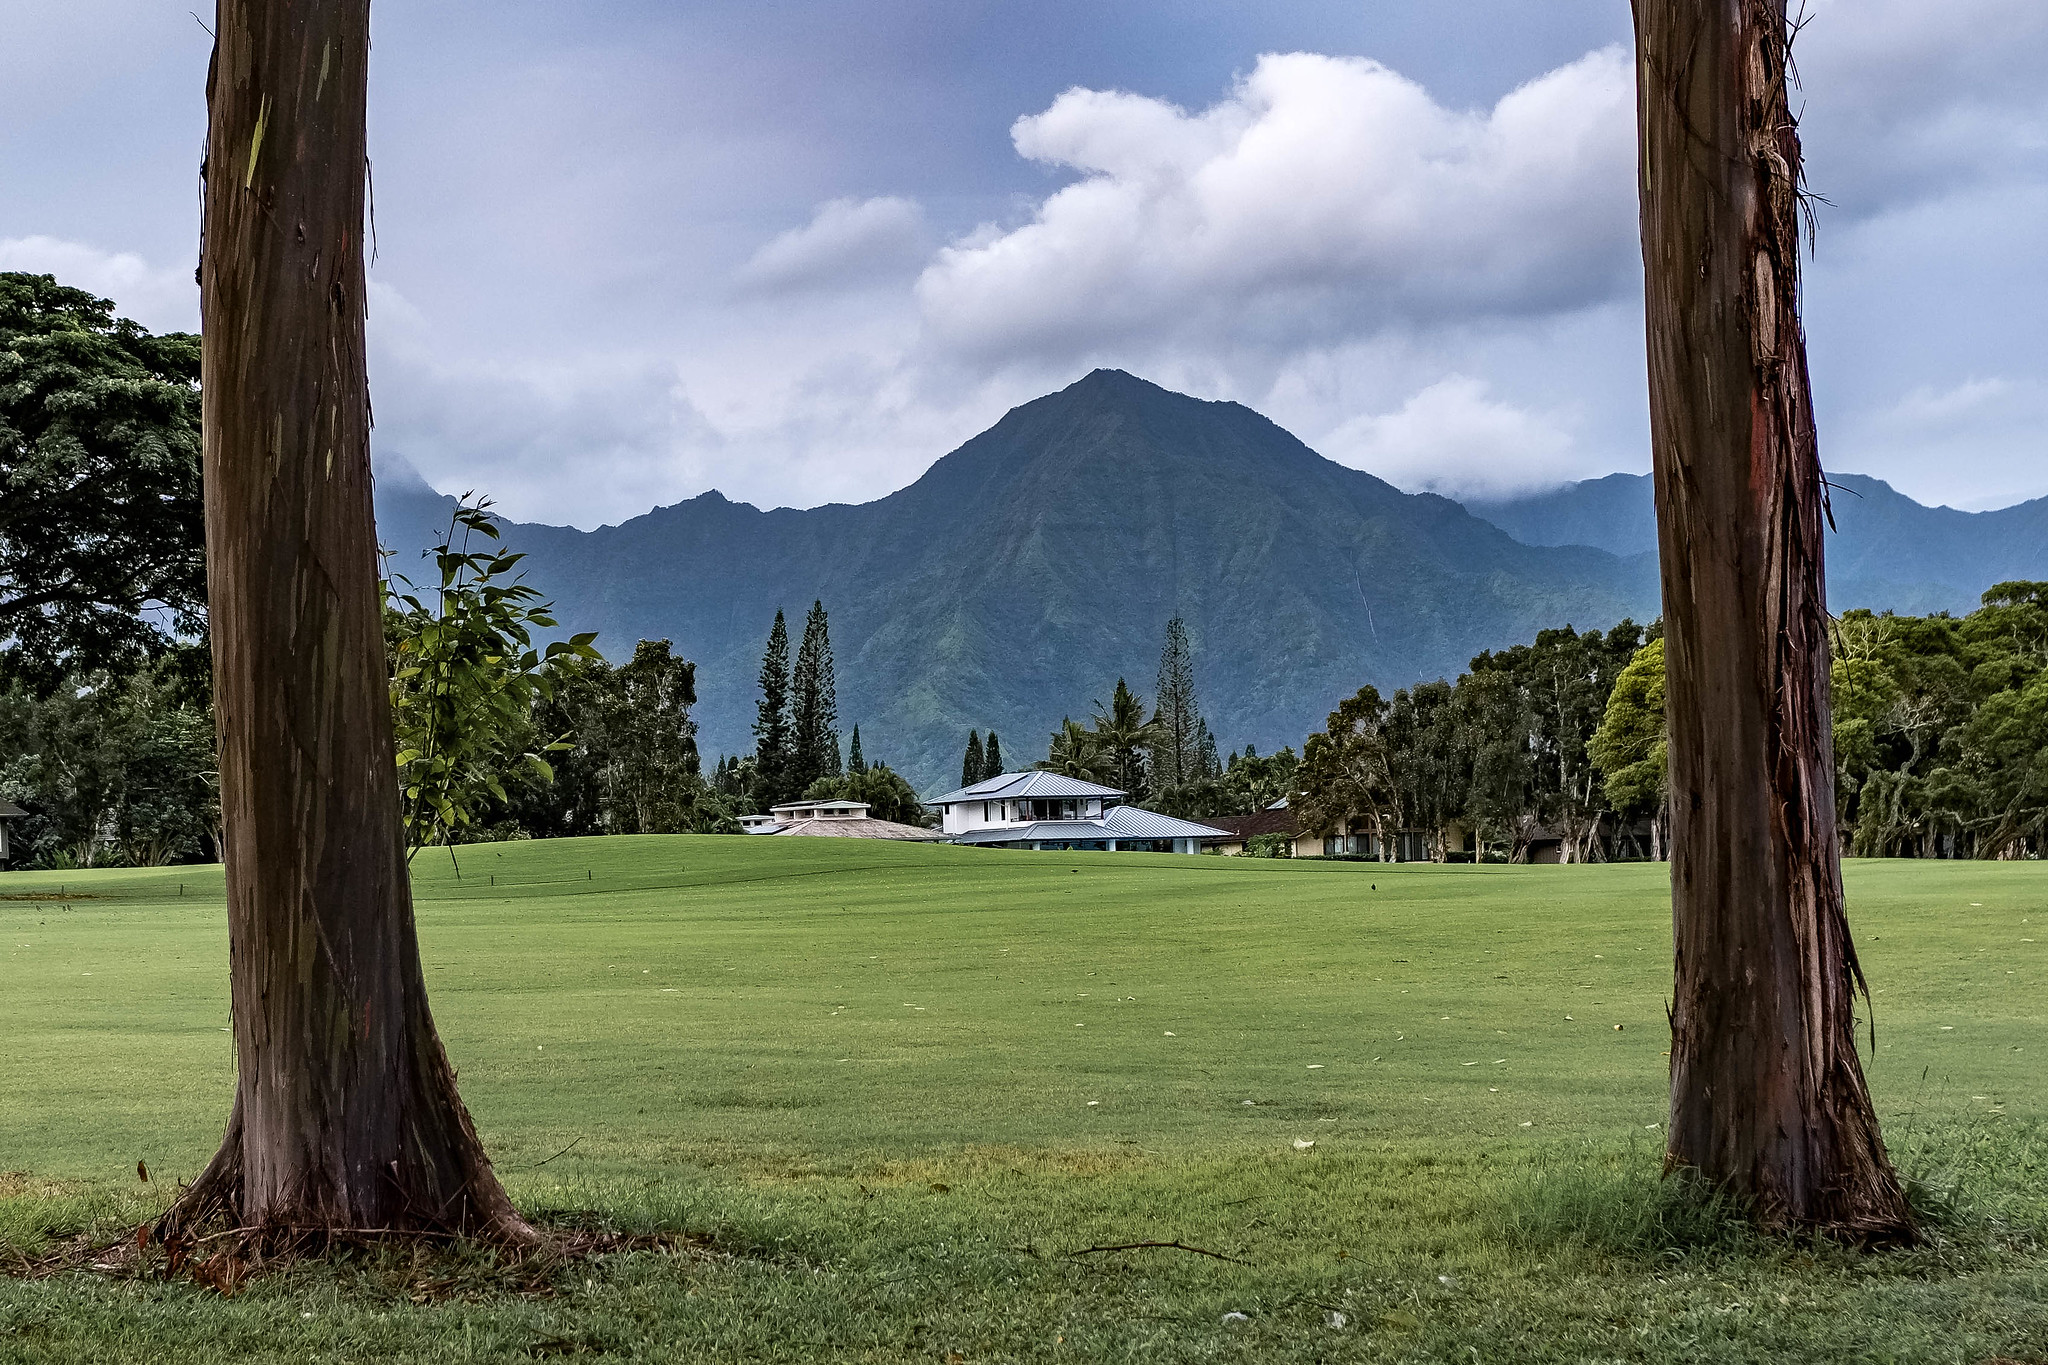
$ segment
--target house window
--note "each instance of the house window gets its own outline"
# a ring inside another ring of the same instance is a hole
[[[1053,821],[1078,819],[1080,812],[1080,803],[1077,799],[1039,798],[1019,802],[1020,817],[1036,821]]]

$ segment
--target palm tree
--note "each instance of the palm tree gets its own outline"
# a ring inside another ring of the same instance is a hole
[[[1035,765],[1038,769],[1087,781],[1100,782],[1104,779],[1104,754],[1095,734],[1070,718],[1065,718],[1059,731],[1052,733],[1048,759]]]
[[[1148,718],[1143,701],[1119,677],[1108,708],[1095,702],[1092,735],[1103,756],[1103,767],[1110,783],[1129,793],[1133,799],[1141,799],[1145,785],[1145,753],[1158,739],[1160,731],[1157,721]]]

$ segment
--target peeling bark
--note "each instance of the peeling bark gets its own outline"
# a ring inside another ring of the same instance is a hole
[[[1854,992],[1862,982],[1844,910],[1835,817],[1822,528],[1825,511],[1798,303],[1800,147],[1787,99],[1789,47],[1784,0],[1635,0],[1641,157],[1640,180],[1653,449],[1667,648],[1675,976],[1668,1167],[1690,1167],[1750,1201],[1765,1224],[1880,1241],[1911,1241],[1915,1225],[1883,1146],[1854,1041]]]
[[[210,1221],[268,1234],[434,1230],[526,1243],[536,1237],[505,1196],[478,1141],[427,1008],[401,833],[371,502],[363,256],[368,0],[220,0],[209,103],[202,271],[205,508],[238,1079],[234,1108],[220,1152],[158,1228],[173,1243]]]

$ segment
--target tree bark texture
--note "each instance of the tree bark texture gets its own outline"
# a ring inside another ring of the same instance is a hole
[[[363,248],[369,0],[219,0],[212,72],[201,266],[205,509],[238,1081],[224,1146],[159,1229],[171,1240],[219,1217],[256,1231],[429,1230],[531,1240],[483,1154],[428,1011],[401,834],[371,497]]]
[[[1884,1241],[1911,1239],[1914,1223],[1884,1148],[1855,1044],[1853,1002],[1861,977],[1844,910],[1834,803],[1822,525],[1825,509],[1798,301],[1801,150],[1788,104],[1789,46],[1784,0],[1636,0],[1641,199],[1652,439],[1667,650],[1675,978],[1668,1168],[1690,1168],[1751,1201],[1765,1224]]]

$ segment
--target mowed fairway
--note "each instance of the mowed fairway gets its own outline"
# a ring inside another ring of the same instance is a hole
[[[1934,1248],[1879,1256],[1729,1240],[1654,1180],[1664,1117],[1670,941],[1664,867],[1387,867],[1140,855],[1028,854],[852,841],[684,836],[520,843],[464,849],[460,882],[442,853],[415,866],[421,933],[438,1022],[487,1146],[525,1207],[712,1234],[711,1254],[618,1256],[540,1300],[471,1295],[418,1305],[391,1276],[296,1272],[226,1302],[196,1289],[77,1278],[0,1283],[0,1358],[504,1359],[568,1349],[632,1358],[1057,1359],[2037,1359],[2048,1353],[2048,1266],[2033,1239],[2042,1218],[2048,870],[2034,864],[1851,863],[1851,914],[1876,996],[1872,1080],[1893,1146],[1937,1218]],[[0,1011],[0,1238],[24,1247],[96,1220],[142,1216],[211,1154],[232,1093],[225,930],[218,868],[0,876]],[[1063,1255],[1089,1246],[1179,1238],[1249,1265],[1167,1250]]]

